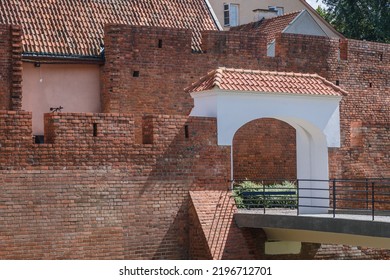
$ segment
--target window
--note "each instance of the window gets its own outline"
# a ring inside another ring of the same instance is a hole
[[[283,15],[284,13],[284,7],[271,6],[267,7],[270,9],[268,10],[273,10],[277,12],[277,16]]]
[[[224,4],[224,26],[235,26],[239,25],[239,5],[237,4]]]

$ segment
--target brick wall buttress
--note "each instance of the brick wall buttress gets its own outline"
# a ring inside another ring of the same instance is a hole
[[[15,110],[13,111],[21,110],[22,90],[21,84],[22,78],[22,64],[21,60],[22,48],[22,31],[20,26],[11,25],[0,25],[0,110]]]

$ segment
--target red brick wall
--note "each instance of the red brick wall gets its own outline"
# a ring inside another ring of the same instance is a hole
[[[389,164],[390,152],[388,144],[390,121],[390,84],[389,80],[390,74],[390,45],[386,44],[351,40],[344,41],[330,40],[319,37],[288,34],[282,34],[276,38],[276,57],[279,61],[277,70],[311,73],[317,73],[334,83],[338,83],[340,87],[347,91],[348,95],[343,98],[340,109],[341,141],[341,149],[330,149],[330,177],[341,178],[390,177],[390,171]]]
[[[216,146],[216,120],[208,118],[190,118],[182,116],[150,116],[149,120],[152,124],[153,144],[135,144],[134,139],[134,123],[132,115],[118,114],[79,114],[61,113],[45,114],[46,136],[52,142],[48,144],[32,144],[31,131],[31,114],[23,112],[1,111],[0,139],[1,167],[0,183],[2,187],[0,198],[2,212],[0,234],[0,242],[8,249],[0,251],[0,259],[51,259],[74,258],[103,259],[188,259],[188,194],[190,190],[227,189],[230,172],[230,148]],[[93,122],[98,124],[97,136],[93,136]],[[184,126],[188,126],[186,135]]]
[[[103,112],[117,112],[139,114],[165,114],[188,115],[193,106],[193,101],[189,94],[184,93],[184,88],[190,85],[211,70],[219,66],[258,68],[259,66],[256,57],[265,55],[265,49],[259,47],[265,45],[265,40],[257,35],[222,32],[204,32],[203,43],[204,54],[191,53],[191,34],[190,30],[167,29],[152,27],[135,27],[119,25],[108,25],[105,30],[105,50],[106,62],[101,71],[102,91],[102,102]],[[139,77],[134,77],[135,71],[139,71]],[[159,39],[163,46],[159,49]]]
[[[30,165],[28,160],[31,153],[32,139],[32,116],[30,112],[17,111],[0,111],[0,170],[11,170],[15,168],[20,169],[29,168]]]
[[[253,121],[240,128],[235,134],[233,142],[233,170],[235,179],[282,179],[295,180],[297,175],[296,158],[296,140],[295,129],[283,122],[273,119],[266,118]]]
[[[133,116],[116,114],[105,114],[83,113],[78,114],[74,113],[64,113],[60,114],[52,113],[48,113],[44,115],[45,127],[45,143],[50,143],[65,144],[64,141],[72,145],[79,145],[75,142],[87,141],[93,144],[105,141],[113,143],[134,143],[134,120]]]
[[[106,62],[102,71],[102,104],[103,112],[120,112],[162,114],[177,114],[188,115],[192,105],[192,98],[188,95],[177,93],[185,87],[188,70],[184,71],[191,63],[191,30],[185,30],[121,26],[112,25],[106,28],[105,47]],[[159,49],[159,40],[163,46]],[[138,72],[139,76],[134,72]]]
[[[20,110],[21,106],[22,90],[21,92],[22,69],[21,54],[22,50],[21,37],[22,32],[20,27],[16,26],[2,25],[0,23],[0,110]]]
[[[349,92],[348,96],[344,97],[341,106],[341,127],[342,147],[336,150],[332,150],[330,154],[330,166],[332,176],[348,178],[383,177],[390,178],[390,151],[389,147],[390,127],[390,84],[389,80],[390,74],[390,45],[360,41],[348,40],[348,60],[330,63],[329,80],[334,81],[338,80],[341,87]]]
[[[265,236],[262,230],[239,229],[234,222],[233,216],[236,211],[233,198],[231,193],[226,191],[194,191],[190,193],[191,198],[190,217],[190,240],[189,255],[191,259],[212,259],[216,260],[227,259],[259,259],[262,253],[256,243],[261,239],[264,243]]]
[[[199,230],[196,218],[203,220],[193,206],[188,219],[189,190],[226,190],[230,176],[230,147],[217,147],[216,119],[186,117],[194,104],[183,89],[217,66],[256,69],[318,73],[333,82],[337,81],[350,93],[341,103],[342,148],[330,150],[330,175],[340,178],[362,176],[390,176],[389,169],[389,66],[389,45],[350,41],[342,46],[343,60],[338,59],[339,42],[315,37],[283,34],[277,38],[275,59],[265,57],[264,39],[260,36],[225,32],[204,32],[204,53],[190,53],[190,31],[141,27],[111,26],[106,29],[106,63],[102,68],[102,107],[107,114],[49,114],[45,116],[46,144],[38,145],[32,143],[31,126],[31,113],[17,112],[20,108],[20,29],[12,32],[15,61],[0,60],[12,73],[8,81],[0,85],[2,96],[7,96],[0,104],[1,108],[17,110],[0,112],[0,182],[4,191],[0,192],[1,210],[0,242],[8,249],[0,251],[0,258],[111,258],[115,259],[188,258],[197,248],[190,240],[194,235],[189,226]],[[235,234],[225,244],[226,252],[219,247],[211,247],[210,255],[224,258],[237,258],[249,252],[235,251]],[[2,27],[0,34],[10,42],[11,33]],[[249,245],[254,233],[242,233]],[[232,220],[228,220],[225,225],[230,228]],[[158,48],[158,40],[162,40],[162,48]],[[10,45],[0,47],[0,53]],[[139,71],[139,77],[133,77],[135,71]],[[283,128],[275,126],[271,128],[277,131]],[[94,123],[98,131],[94,137]],[[292,132],[284,136],[294,138]],[[205,257],[207,253],[192,255]],[[10,75],[6,69],[1,75]],[[258,256],[252,250],[251,256]]]
[[[340,42],[336,40],[321,37],[289,34],[279,34],[276,38],[276,57],[270,58],[265,56],[265,39],[261,36],[247,33],[225,32],[203,32],[203,54],[190,53],[189,43],[184,41],[189,39],[189,34],[179,30],[166,32],[158,28],[145,28],[138,31],[131,27],[111,25],[106,29],[106,41],[107,61],[102,73],[104,104],[105,111],[114,110],[133,113],[162,113],[187,114],[193,105],[191,98],[184,93],[183,89],[212,69],[220,66],[253,69],[302,72],[320,74],[334,83],[338,82],[342,88],[348,91],[349,95],[342,100],[341,109],[342,148],[330,150],[330,176],[341,178],[354,177],[356,168],[350,163],[355,160],[350,154],[355,154],[354,147],[350,147],[350,138],[351,122],[363,120],[371,126],[389,126],[389,95],[384,93],[389,92],[389,45],[349,40]],[[364,147],[365,160],[355,162],[363,172],[359,171],[358,176],[376,177],[381,176],[390,177],[388,161],[384,160],[375,160],[376,171],[372,167],[372,157],[377,157],[379,149],[386,160],[390,156],[385,142],[376,142],[377,151],[370,152],[369,147]],[[389,137],[387,131],[374,129],[381,139]],[[132,69],[136,66],[141,69],[139,78],[132,77]],[[163,48],[159,50],[157,37],[163,40]],[[171,41],[179,46],[173,51]],[[293,138],[292,133],[286,138]],[[138,38],[141,31],[144,35]]]

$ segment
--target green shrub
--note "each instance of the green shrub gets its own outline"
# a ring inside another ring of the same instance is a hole
[[[243,182],[234,187],[233,194],[236,204],[238,208],[245,208],[249,209],[254,208],[297,208],[297,196],[296,192],[297,188],[293,182],[286,181],[282,183],[278,184],[268,184],[264,185],[250,181],[243,181]],[[277,194],[284,192],[294,192],[294,194]]]

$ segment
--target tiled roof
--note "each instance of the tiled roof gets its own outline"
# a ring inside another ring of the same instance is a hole
[[[218,30],[217,26],[204,0],[0,0],[0,23],[21,25],[24,33],[23,42],[23,53],[87,56],[98,56],[104,33],[103,29],[105,24],[110,23],[133,25],[168,27],[189,29],[193,30],[194,35],[192,47],[196,51],[200,50],[200,32],[204,30]]]
[[[302,11],[294,12],[272,18],[260,20],[260,21],[250,23],[231,28],[230,30],[237,31],[255,31],[261,33],[266,34],[267,38],[267,43],[271,43],[275,39],[275,35],[282,32]]]
[[[217,88],[222,90],[276,93],[319,95],[336,96],[346,95],[347,93],[339,87],[328,81],[324,78],[316,74],[286,73],[288,72],[275,72],[252,70],[222,68],[218,68],[217,70],[212,71],[195,83],[186,89],[187,92],[198,92],[210,90]]]

